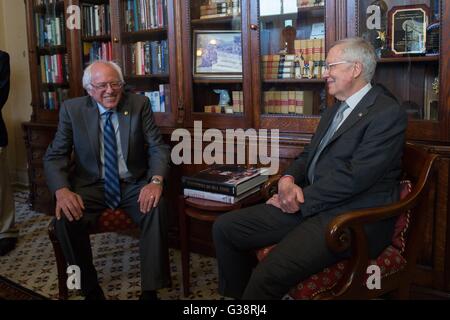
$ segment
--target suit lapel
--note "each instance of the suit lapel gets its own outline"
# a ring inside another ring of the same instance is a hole
[[[125,162],[127,162],[128,155],[129,141],[130,134],[131,116],[132,116],[131,111],[126,94],[124,92],[122,100],[119,105],[117,109],[117,114],[119,126],[120,136],[122,151]]]
[[[319,125],[314,135],[314,139],[311,142],[310,148],[310,152],[308,157],[307,166],[309,166],[310,162],[312,159],[321,141],[332,121],[333,120],[338,108],[340,104],[340,102],[339,102],[332,106],[333,109],[334,110],[327,114],[327,119],[325,115],[324,115],[322,119],[319,123]]]
[[[83,107],[86,109],[82,112],[85,124],[87,131],[86,130],[93,153],[95,156],[98,164],[100,164],[99,145],[99,114],[97,105],[95,101],[89,96],[87,104]]]
[[[377,87],[373,87],[363,98],[357,105],[347,118],[345,120],[330,140],[328,144],[332,143],[335,140],[345,132],[354,126],[356,123],[365,118],[365,117],[370,110],[370,108],[374,103],[380,89]]]

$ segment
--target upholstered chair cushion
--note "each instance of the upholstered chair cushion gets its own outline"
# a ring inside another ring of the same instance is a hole
[[[409,224],[409,212],[405,212],[398,217],[392,241],[392,245],[388,246],[376,259],[369,261],[369,265],[379,265],[382,277],[392,274],[400,270],[405,266],[406,262],[402,255],[405,246],[405,242],[407,231]],[[342,277],[348,266],[348,260],[343,260],[329,267],[301,282],[295,287],[291,289],[288,295],[294,299],[311,299],[320,293],[332,289]],[[406,180],[400,182],[400,198],[403,199],[411,192],[412,188],[411,182]],[[262,261],[276,245],[260,249],[256,252],[258,260]],[[369,275],[366,275],[364,281],[366,281]]]
[[[137,227],[136,225],[124,210],[120,209],[114,209],[116,210],[109,209],[105,209],[101,214],[98,220],[97,225],[93,228],[92,233],[115,232],[128,230],[133,229]]]

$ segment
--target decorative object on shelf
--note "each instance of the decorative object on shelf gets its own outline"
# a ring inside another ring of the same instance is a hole
[[[433,77],[425,77],[424,90],[424,119],[427,120],[434,120],[434,121],[438,120],[439,93],[439,76]]]
[[[290,25],[285,27],[282,31],[282,40],[285,46],[285,53],[288,54],[293,54],[294,52],[294,42],[296,35],[296,29]]]
[[[440,24],[441,23],[437,22],[428,26],[427,31],[426,51],[426,55],[438,55],[439,53],[440,41]]]
[[[393,7],[389,12],[389,32],[392,52],[397,55],[406,54],[424,54],[426,51],[426,47],[428,16],[429,8],[424,5],[410,5],[404,6]]]
[[[230,98],[228,91],[223,89],[214,89],[213,91],[218,94],[219,94],[219,101],[218,105],[225,108],[229,106]]]
[[[204,77],[213,78],[242,78],[242,35],[240,31],[225,31],[221,30],[215,31],[201,31],[195,30],[193,38],[193,73],[195,78],[200,78]]]

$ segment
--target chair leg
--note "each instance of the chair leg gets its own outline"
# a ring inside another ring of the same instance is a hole
[[[55,256],[57,268],[58,286],[58,298],[61,300],[65,300],[68,298],[67,277],[67,273],[66,266],[67,268],[67,263],[65,259],[59,242],[56,236],[54,228],[53,219],[48,226],[48,234],[54,249]]]
[[[185,212],[185,202],[184,197],[180,196],[179,207],[179,218],[180,240],[181,255],[182,273],[183,289],[183,293],[185,297],[189,295],[190,283],[190,268],[189,264],[190,260],[189,245],[189,218]]]

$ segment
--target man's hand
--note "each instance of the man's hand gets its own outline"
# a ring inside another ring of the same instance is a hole
[[[59,189],[55,192],[56,200],[56,205],[55,214],[57,219],[60,220],[61,218],[61,210],[66,217],[69,221],[78,220],[83,216],[83,210],[85,209],[83,201],[81,197],[77,194],[71,191],[66,187]]]
[[[153,183],[149,183],[142,188],[139,195],[138,201],[140,204],[140,211],[144,214],[150,211],[152,207],[157,207],[162,194],[162,189],[163,191],[162,185],[158,185]]]
[[[294,213],[300,211],[300,206],[304,201],[304,197],[303,193],[302,188],[295,184],[292,177],[286,176],[288,177],[283,177],[279,180],[278,187],[278,195],[277,204],[281,207],[279,207],[283,212],[290,213]]]

